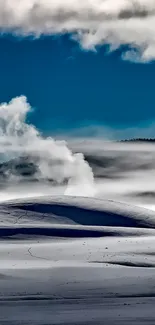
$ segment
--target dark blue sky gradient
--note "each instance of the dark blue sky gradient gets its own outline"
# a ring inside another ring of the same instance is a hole
[[[48,37],[35,40],[27,39],[20,40],[9,36],[4,36],[0,38],[0,102],[8,101],[12,98],[21,94],[26,95],[31,105],[35,108],[35,112],[29,116],[29,120],[42,130],[46,132],[58,132],[58,130],[65,130],[92,125],[106,125],[114,128],[127,127],[132,127],[141,124],[145,125],[148,121],[155,121],[155,63],[145,64],[138,64],[122,61],[120,57],[120,50],[107,56],[104,48],[98,49],[97,53],[82,51],[76,42],[71,41],[67,36],[56,38]]]

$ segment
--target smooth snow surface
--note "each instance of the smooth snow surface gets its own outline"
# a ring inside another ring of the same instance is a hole
[[[68,325],[103,324],[107,325],[116,324],[155,324],[155,312],[154,308],[155,298],[155,215],[153,211],[112,201],[79,197],[56,196],[50,197],[41,197],[8,201],[0,204],[0,302],[1,306],[0,319],[0,325],[24,325],[31,324],[36,325],[63,324]]]

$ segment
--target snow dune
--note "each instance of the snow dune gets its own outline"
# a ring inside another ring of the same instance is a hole
[[[154,324],[155,320],[154,304],[155,296],[155,212],[150,210],[112,201],[80,197],[55,196],[49,197],[44,197],[21,199],[3,202],[0,206],[0,303],[3,308],[0,317],[0,324],[5,325],[20,324],[24,325],[31,324],[39,325],[56,324],[89,324],[93,325],[104,324]]]

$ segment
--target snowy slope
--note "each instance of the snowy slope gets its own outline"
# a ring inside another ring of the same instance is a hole
[[[155,313],[154,309],[155,297],[155,213],[149,210],[111,201],[78,197],[53,196],[15,200],[1,203],[0,209],[0,298],[2,309],[0,316],[0,324],[25,324],[45,325],[50,324],[91,324],[95,325],[102,324],[155,324]]]

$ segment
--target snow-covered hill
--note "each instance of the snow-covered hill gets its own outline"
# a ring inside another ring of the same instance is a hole
[[[45,196],[37,198],[21,199],[3,202],[0,206],[0,298],[1,306],[0,323],[10,325],[20,324],[24,325],[32,323],[36,325],[59,324],[89,324],[93,325],[104,324],[153,324],[155,317],[154,309],[155,293],[154,283],[155,279],[155,215],[153,211],[112,201],[78,197],[56,196],[50,197]]]

